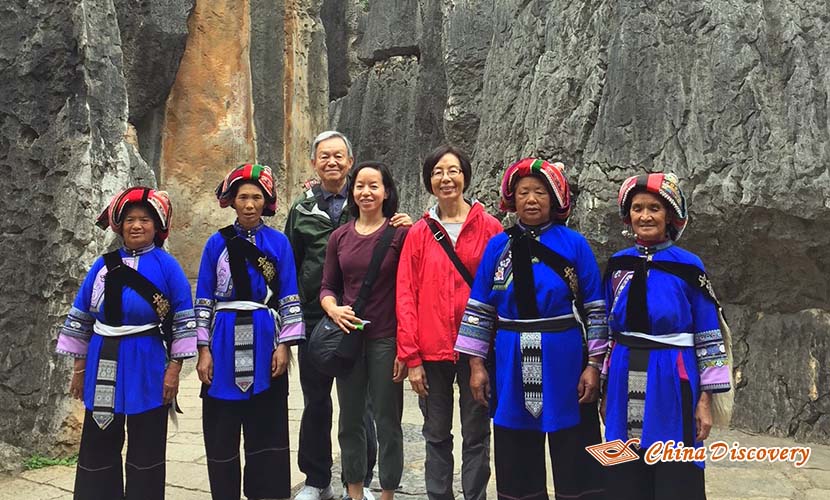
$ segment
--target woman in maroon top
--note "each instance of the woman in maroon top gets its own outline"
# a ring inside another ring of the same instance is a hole
[[[363,481],[367,466],[364,421],[367,393],[370,398],[376,422],[379,445],[378,468],[382,491],[381,500],[391,500],[400,482],[403,465],[403,443],[401,425],[403,395],[401,382],[406,376],[406,366],[396,358],[396,339],[395,288],[397,267],[407,228],[397,228],[369,297],[364,305],[362,315],[358,318],[352,308],[367,272],[374,248],[396,211],[398,203],[396,187],[387,166],[382,163],[370,161],[359,164],[351,174],[348,208],[354,219],[334,230],[328,244],[320,295],[322,308],[344,331],[365,336],[363,354],[349,374],[337,378],[337,391],[340,408],[338,440],[340,445],[343,478],[348,484],[349,499],[358,500],[363,498]]]

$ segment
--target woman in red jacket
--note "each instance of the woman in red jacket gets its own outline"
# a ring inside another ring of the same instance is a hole
[[[410,230],[401,253],[397,278],[397,314],[398,320],[397,347],[399,359],[408,365],[411,388],[420,396],[419,402],[424,418],[423,433],[426,443],[425,481],[429,500],[453,499],[453,463],[451,426],[453,419],[453,382],[458,381],[463,443],[462,460],[462,485],[465,500],[485,499],[489,476],[490,427],[488,409],[474,401],[469,387],[470,369],[466,360],[458,361],[454,347],[462,316],[470,291],[470,283],[489,239],[504,230],[496,218],[487,214],[480,203],[465,199],[463,194],[470,185],[471,171],[470,161],[461,150],[445,144],[432,151],[423,163],[423,179],[426,190],[437,198],[437,203]],[[450,253],[457,257],[454,263]]]

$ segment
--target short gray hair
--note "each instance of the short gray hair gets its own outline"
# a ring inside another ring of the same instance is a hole
[[[313,162],[316,156],[316,152],[318,145],[322,142],[332,138],[339,138],[343,140],[347,148],[349,159],[354,157],[351,143],[345,135],[340,132],[333,130],[325,131],[316,136],[311,146],[310,154],[310,158]]]

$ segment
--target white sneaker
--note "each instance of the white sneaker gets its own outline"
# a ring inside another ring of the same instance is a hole
[[[375,498],[370,488],[366,487],[363,488],[364,500],[375,500]],[[344,486],[344,490],[342,499],[345,500],[352,500],[348,493],[347,489]]]
[[[325,488],[319,488],[307,485],[305,485],[297,494],[294,498],[294,500],[330,500],[335,496],[330,485]]]

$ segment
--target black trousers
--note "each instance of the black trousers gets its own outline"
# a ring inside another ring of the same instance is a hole
[[[546,434],[538,431],[516,430],[494,425],[493,437],[498,498],[502,500],[533,500],[548,499],[546,479],[545,452],[545,438],[547,437],[553,472],[555,499],[606,500],[605,469],[585,450],[587,446],[601,442],[597,404],[580,405],[581,421],[577,426]]]
[[[298,467],[306,476],[305,485],[321,488],[329,486],[331,482],[332,456],[331,434],[333,411],[331,395],[334,379],[320,372],[310,361],[306,353],[308,343],[299,343],[298,350],[300,381],[304,399],[304,408],[301,419],[298,453]],[[373,471],[377,458],[377,437],[375,424],[370,405],[368,405],[364,419],[367,447],[367,472],[363,485],[370,486],[373,478]],[[306,335],[310,336],[315,324],[307,324]]]
[[[271,387],[247,400],[235,401],[224,400],[208,397],[203,390],[203,429],[207,459],[209,480],[213,500],[236,500],[240,498],[241,475],[239,450],[240,444],[240,428],[244,436],[245,465],[244,472],[244,495],[249,498],[286,498],[290,496],[290,457],[288,433],[288,373],[271,380]]]
[[[74,500],[119,500],[123,498],[130,500],[163,500],[165,495],[165,465],[168,405],[134,415],[115,414],[114,419],[105,430],[100,429],[93,419],[90,410],[85,412],[74,490]],[[126,490],[122,480],[122,461],[121,453],[125,439],[125,421],[129,437],[126,458]]]
[[[704,474],[704,470],[693,463],[683,462],[659,462],[653,465],[646,464],[644,460],[645,450],[639,450],[640,460],[607,467],[609,491],[613,492],[614,499],[625,500],[706,500]],[[684,446],[694,446],[695,429],[694,423],[690,417],[694,414],[691,389],[688,382],[681,382]]]

